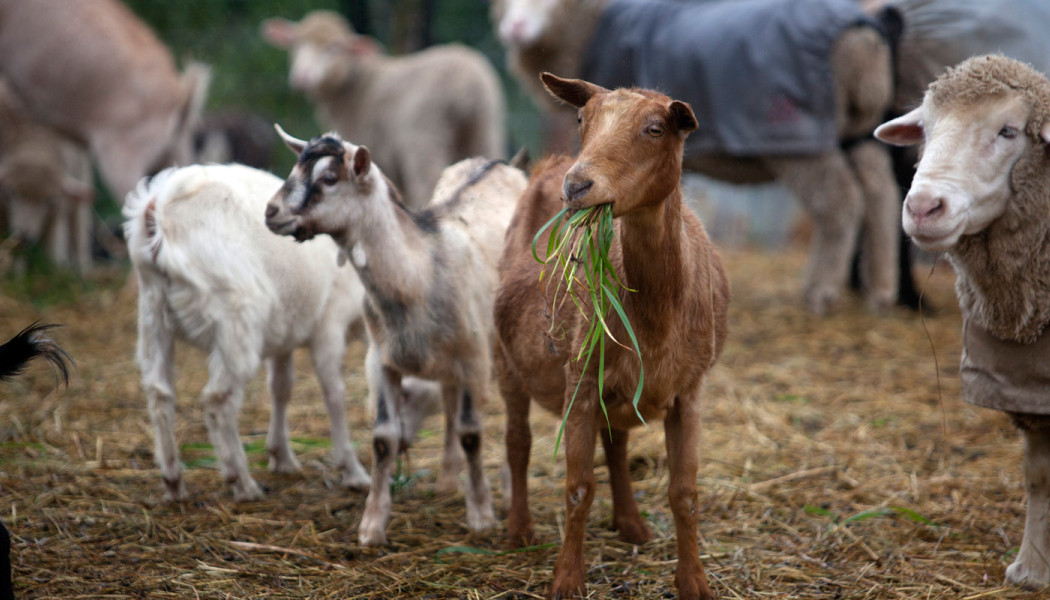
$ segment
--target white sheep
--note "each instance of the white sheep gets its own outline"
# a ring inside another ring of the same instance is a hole
[[[860,26],[867,18],[854,0],[814,0],[688,3],[651,0],[494,0],[491,15],[514,75],[556,122],[553,127],[564,136],[572,135],[574,113],[555,103],[541,86],[538,73],[549,72],[562,77],[582,78],[608,88],[638,86],[659,90],[690,103],[701,117],[701,128],[688,140],[683,167],[735,184],[777,180],[794,193],[812,218],[814,231],[804,286],[805,305],[816,314],[831,310],[846,284],[855,247],[860,246],[862,282],[868,304],[879,309],[897,301],[900,197],[886,149],[868,138],[890,104],[892,92],[891,50],[874,27]],[[780,88],[787,66],[808,65],[794,84]],[[562,139],[553,145],[563,151],[571,145]],[[729,85],[735,81],[741,82],[741,94]]]
[[[1050,398],[1046,384],[1050,375],[1050,335],[1046,328],[1050,318],[1050,80],[1027,65],[1000,55],[972,58],[951,69],[931,84],[920,107],[877,128],[875,136],[891,144],[922,145],[922,155],[904,205],[903,230],[923,249],[945,253],[956,271],[956,289],[965,323],[961,367],[963,399],[974,404],[1005,411],[1025,434],[1024,468],[1028,504],[1022,543],[1016,558],[1005,573],[1011,583],[1040,586],[1050,582]]]
[[[343,486],[362,489],[371,483],[350,442],[344,407],[344,386],[341,369],[349,328],[361,319],[363,288],[353,268],[337,266],[338,247],[328,238],[301,244],[269,232],[263,218],[266,202],[281,185],[281,180],[269,173],[238,165],[200,165],[163,171],[148,182],[144,180],[125,201],[125,236],[138,283],[139,333],[137,354],[155,435],[155,458],[164,478],[167,499],[184,499],[186,494],[175,435],[174,343],[177,335],[208,352],[209,379],[201,395],[205,421],[222,474],[238,501],[259,499],[263,492],[251,475],[236,427],[245,385],[265,361],[273,406],[266,446],[271,470],[283,473],[296,472],[301,468],[289,444],[286,410],[291,394],[294,349],[308,346],[331,422],[332,458]]]
[[[287,143],[300,157],[284,185],[268,204],[265,218],[272,231],[304,240],[322,234],[331,235],[349,256],[365,287],[365,317],[370,343],[365,365],[370,398],[376,408],[372,485],[358,532],[362,545],[385,544],[390,511],[390,479],[396,455],[405,447],[405,433],[400,423],[398,401],[404,375],[415,375],[440,382],[446,421],[446,451],[439,488],[454,487],[456,467],[450,447],[461,445],[468,465],[466,492],[467,524],[472,531],[488,529],[495,521],[481,455],[482,423],[480,409],[490,395],[492,354],[494,341],[492,304],[503,237],[517,199],[526,186],[525,174],[514,167],[480,158],[462,160],[445,170],[426,211],[409,212],[366,148],[345,142],[334,132],[304,142],[281,133]]]
[[[140,19],[118,0],[63,2],[59,11],[52,0],[0,0],[0,71],[37,121],[74,139],[89,149],[99,168],[101,176],[114,197],[122,200],[143,176],[172,165],[188,165],[192,159],[192,133],[206,95],[210,71],[202,65],[192,63],[180,75],[169,50]]]
[[[326,11],[312,11],[299,22],[271,18],[263,23],[263,34],[270,43],[289,50],[291,57],[289,81],[292,88],[306,93],[316,105],[321,121],[347,138],[370,148],[376,160],[402,192],[410,208],[420,208],[429,200],[442,170],[458,160],[474,156],[503,157],[505,152],[504,98],[499,77],[482,53],[458,44],[440,45],[400,57],[386,56],[372,39],[355,33],[341,15]]]
[[[46,243],[48,257],[54,264],[74,267],[82,274],[91,269],[91,232],[94,197],[90,159],[81,147],[29,118],[21,104],[0,80],[0,204],[3,208],[9,235],[24,243]]]

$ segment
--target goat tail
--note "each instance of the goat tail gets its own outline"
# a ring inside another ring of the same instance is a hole
[[[162,246],[162,229],[160,225],[160,212],[158,205],[164,201],[164,192],[172,175],[178,169],[173,167],[164,170],[152,177],[145,177],[140,180],[133,191],[127,195],[122,212],[125,218],[124,227],[124,236],[128,246],[129,256],[140,261],[149,260],[155,263]]]
[[[21,331],[6,343],[0,346],[0,381],[11,378],[22,373],[32,359],[40,357],[49,362],[62,378],[64,384],[68,385],[70,366],[74,363],[69,354],[47,334],[49,330],[59,326],[55,324],[42,324],[36,322]]]

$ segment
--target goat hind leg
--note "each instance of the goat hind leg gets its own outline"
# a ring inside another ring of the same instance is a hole
[[[297,473],[301,470],[301,466],[290,446],[287,419],[287,408],[291,395],[291,390],[294,377],[294,366],[292,354],[288,353],[270,359],[267,363],[268,378],[272,401],[271,417],[266,446],[269,457],[269,468],[272,472],[287,474]]]
[[[627,445],[629,432],[625,430],[606,429],[599,433],[605,452],[613,498],[613,526],[619,533],[619,539],[632,544],[641,544],[651,540],[651,533],[640,513],[632,491],[627,456]]]
[[[234,376],[222,365],[213,360],[209,369],[210,373],[209,380],[202,394],[205,424],[215,450],[221,472],[226,482],[232,487],[235,501],[249,501],[261,499],[263,495],[262,490],[251,476],[246,455],[238,433],[238,416],[243,398],[244,380]]]
[[[502,363],[506,359],[497,351],[497,369],[499,373],[500,394],[504,402],[506,413],[505,448],[510,480],[509,499],[504,497],[504,503],[507,507],[507,538],[511,548],[518,548],[535,543],[534,525],[529,507],[528,490],[528,467],[530,460],[532,437],[529,419],[531,400],[510,368]]]
[[[860,254],[861,278],[866,303],[870,309],[879,310],[890,308],[897,302],[900,277],[899,268],[900,238],[903,234],[901,227],[901,204],[900,190],[893,172],[892,161],[888,150],[879,143],[873,140],[860,143],[847,153],[862,190],[864,207],[862,248]]]
[[[445,385],[442,392],[446,405],[455,404],[454,430],[466,459],[467,469],[467,480],[465,492],[467,520],[468,527],[473,531],[482,531],[494,526],[495,520],[488,478],[484,473],[482,457],[482,426],[479,405],[484,403],[484,392],[486,385],[485,380],[478,380],[463,388],[457,385]]]
[[[165,497],[167,501],[184,500],[187,496],[174,428],[176,398],[173,384],[174,376],[174,332],[169,325],[172,321],[171,315],[166,315],[163,303],[140,279],[139,283],[138,356],[141,372],[143,390],[147,400],[148,410],[154,429],[154,457],[165,485]]]
[[[1027,505],[1024,532],[1019,552],[1014,562],[1006,569],[1006,580],[1010,583],[1027,587],[1041,587],[1050,582],[1050,428],[1037,426],[1025,427],[1024,471],[1027,491]]]
[[[457,416],[460,399],[458,390],[453,392],[447,392],[442,385],[441,399],[445,422],[445,435],[441,470],[435,488],[437,492],[442,494],[453,493],[459,489],[459,473],[463,470],[464,460],[464,455],[457,428]]]
[[[681,600],[714,600],[698,551],[698,497],[696,482],[699,464],[700,418],[698,393],[677,397],[673,408],[665,418],[665,440],[667,455],[667,465],[670,475],[668,496],[675,523],[678,560],[675,576],[675,583]]]

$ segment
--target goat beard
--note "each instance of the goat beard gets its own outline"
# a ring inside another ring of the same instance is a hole
[[[316,233],[313,227],[309,227],[305,225],[299,225],[292,233],[296,241],[300,243],[311,239],[315,237]]]

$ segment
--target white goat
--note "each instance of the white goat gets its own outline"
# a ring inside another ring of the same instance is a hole
[[[180,76],[170,51],[139,18],[118,0],[62,2],[60,7],[51,0],[0,0],[0,71],[37,121],[79,142],[89,149],[100,169],[103,180],[116,198],[123,199],[141,177],[173,164],[189,165],[192,157],[192,132],[206,94],[209,73],[204,65],[191,65]]]
[[[435,189],[435,196],[427,210],[418,213],[408,212],[366,148],[345,142],[334,132],[306,142],[279,132],[299,158],[284,186],[267,205],[267,224],[273,231],[305,240],[320,234],[330,235],[348,253],[366,288],[365,316],[370,342],[366,363],[370,397],[376,406],[373,481],[358,534],[363,545],[385,544],[390,511],[390,478],[397,453],[405,447],[398,403],[405,374],[439,381],[446,420],[446,438],[441,487],[454,483],[456,454],[451,451],[458,441],[466,456],[469,469],[466,490],[467,523],[471,530],[484,530],[494,523],[491,496],[481,460],[481,417],[479,409],[489,395],[494,337],[492,304],[503,237],[517,199],[526,186],[526,176],[518,169],[483,159],[465,159],[445,170]]]
[[[150,181],[143,180],[125,202],[125,234],[139,289],[139,325],[138,358],[142,372],[142,383],[155,429],[155,458],[162,472],[168,499],[184,499],[186,494],[174,431],[174,342],[176,334],[208,352],[209,379],[201,396],[206,424],[223,475],[238,501],[259,499],[263,492],[251,476],[236,425],[245,385],[265,359],[273,405],[267,442],[270,470],[283,473],[296,472],[301,468],[289,445],[286,416],[293,376],[293,349],[309,347],[331,422],[332,456],[343,486],[363,488],[371,483],[350,442],[344,408],[344,385],[340,372],[349,328],[361,318],[363,287],[353,269],[337,266],[338,247],[328,238],[300,244],[268,232],[263,220],[266,202],[281,185],[281,180],[268,173],[239,165],[207,165],[164,170]]]
[[[479,51],[457,44],[440,45],[400,57],[386,56],[372,39],[355,33],[343,17],[330,11],[312,11],[297,23],[281,19],[269,19],[263,23],[263,34],[269,42],[291,52],[290,86],[308,94],[317,106],[321,121],[347,138],[369,147],[413,209],[426,204],[443,169],[456,161],[473,156],[504,157],[504,101],[501,83],[495,70]]]
[[[963,399],[974,404],[1007,412],[1025,435],[1024,469],[1028,501],[1022,544],[1014,562],[1005,572],[1008,582],[1040,587],[1050,583],[1050,398],[1046,384],[1050,375],[1050,195],[1050,80],[1021,62],[998,55],[972,58],[949,70],[930,86],[919,108],[879,127],[875,135],[888,143],[922,146],[922,156],[905,203],[903,228],[921,249],[945,252],[957,273],[956,289],[964,321],[964,345],[960,369]]]

